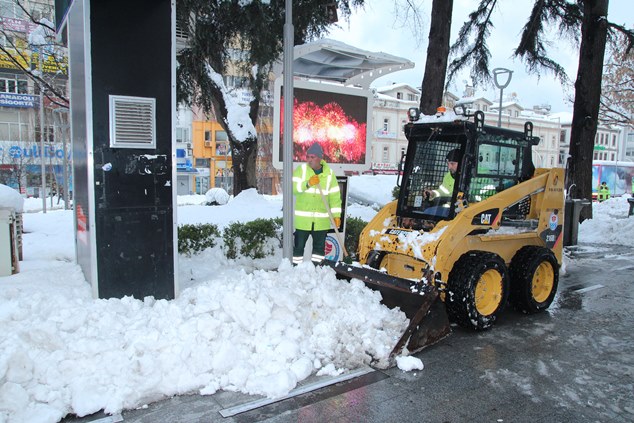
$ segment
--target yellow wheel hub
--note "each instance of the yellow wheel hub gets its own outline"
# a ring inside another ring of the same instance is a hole
[[[489,269],[484,273],[481,276],[476,286],[475,293],[475,305],[477,310],[481,315],[486,316],[490,315],[498,309],[502,298],[503,288],[502,276],[499,272],[493,269]]]
[[[537,268],[532,278],[531,293],[534,300],[539,303],[546,301],[552,292],[554,283],[554,271],[551,264],[549,262],[543,261]]]

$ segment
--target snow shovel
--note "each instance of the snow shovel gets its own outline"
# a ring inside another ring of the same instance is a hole
[[[326,209],[332,226],[334,227],[335,233],[339,242],[340,242],[344,256],[344,262],[351,261],[350,257],[345,247],[344,241],[345,241],[338,229],[333,216],[328,202],[324,194],[320,184],[317,184],[317,186]]]

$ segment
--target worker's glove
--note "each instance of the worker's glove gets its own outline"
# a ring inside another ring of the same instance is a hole
[[[320,183],[319,176],[317,175],[312,175],[308,182],[309,187],[310,186],[314,186],[319,184]]]
[[[336,227],[339,228],[341,225],[341,218],[337,217],[334,217],[334,222]]]

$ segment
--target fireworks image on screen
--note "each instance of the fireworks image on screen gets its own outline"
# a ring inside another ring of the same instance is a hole
[[[320,106],[311,101],[298,102],[296,98],[294,102],[293,125],[294,161],[306,161],[306,152],[311,145],[316,142],[320,144],[324,152],[324,160],[329,163],[359,163],[364,161],[366,148],[366,123],[359,123],[353,118],[349,117],[338,103],[332,102]]]

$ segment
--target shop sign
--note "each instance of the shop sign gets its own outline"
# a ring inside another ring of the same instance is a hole
[[[0,106],[6,107],[25,108],[31,108],[35,107],[37,97],[33,95],[24,94],[4,93],[0,93]]]

